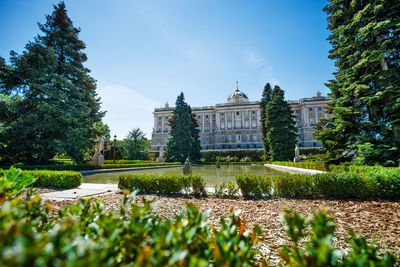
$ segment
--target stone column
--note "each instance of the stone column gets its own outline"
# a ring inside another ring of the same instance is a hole
[[[241,129],[244,129],[244,112],[246,111],[242,110],[241,113]]]
[[[224,111],[224,121],[225,125],[224,130],[228,129],[227,128],[227,113],[228,112]]]
[[[202,114],[201,117],[202,133],[203,132],[205,131],[204,125],[205,127],[204,122],[204,116],[206,115]]]

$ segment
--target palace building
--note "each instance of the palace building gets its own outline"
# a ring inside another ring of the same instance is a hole
[[[260,113],[259,101],[250,101],[246,94],[240,91],[237,84],[236,89],[228,98],[226,103],[220,104],[213,106],[195,107],[191,109],[195,113],[200,129],[200,139],[203,150],[238,149],[262,149],[263,147],[261,136]],[[312,136],[316,126],[320,119],[330,116],[324,111],[330,99],[317,92],[316,96],[309,98],[304,98],[294,101],[288,101],[292,109],[299,132],[298,147],[319,147],[322,145]],[[167,104],[162,108],[156,108],[153,113],[154,115],[154,126],[152,136],[151,151],[165,150],[169,135],[169,125],[168,121],[172,115],[173,108]]]

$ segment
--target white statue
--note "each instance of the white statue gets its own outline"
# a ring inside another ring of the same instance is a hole
[[[158,164],[159,163],[163,163],[164,162],[163,153],[163,147],[160,147],[159,151],[159,155],[157,159]]]
[[[100,137],[96,140],[95,151],[95,152],[92,158],[92,165],[103,165],[104,163],[104,158],[102,154],[101,153],[104,149],[104,141],[102,137]]]
[[[296,145],[295,150],[295,157],[293,161],[296,163],[296,162],[300,162],[300,151],[298,145]]]

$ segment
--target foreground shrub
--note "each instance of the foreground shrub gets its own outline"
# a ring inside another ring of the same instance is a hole
[[[306,218],[295,212],[290,210],[280,215],[285,224],[285,233],[289,236],[291,243],[283,246],[279,253],[281,257],[287,266],[381,266],[396,266],[396,259],[392,254],[387,253],[382,257],[378,257],[378,249],[372,244],[368,244],[364,237],[357,237],[354,232],[350,232],[351,239],[348,242],[352,249],[345,254],[342,250],[335,248],[333,242],[335,229],[334,220],[326,215],[326,211],[321,211],[312,215],[311,217]]]
[[[161,175],[163,176],[140,174],[120,174],[118,181],[118,187],[121,189],[137,190],[139,193],[150,194],[163,194],[167,195],[186,194],[192,194],[198,196],[202,195],[206,195],[204,179],[200,176],[196,174],[182,175]]]
[[[26,171],[21,171],[19,169],[18,176],[20,171],[23,176],[27,175],[35,178],[34,185],[39,186],[47,187],[66,188],[74,188],[80,186],[83,178],[81,173],[70,171],[50,171],[46,170]],[[10,173],[14,173],[16,175],[14,167],[10,168]],[[0,177],[8,171],[0,170]]]
[[[256,227],[251,231],[246,231],[246,222],[231,210],[227,218],[222,220],[218,229],[206,223],[207,215],[199,212],[198,208],[190,204],[181,214],[166,219],[162,219],[152,213],[150,201],[143,200],[143,207],[132,203],[131,195],[125,194],[122,206],[119,212],[104,209],[102,201],[98,200],[94,202],[90,199],[83,199],[73,206],[67,205],[53,218],[49,220],[48,215],[52,207],[48,204],[44,205],[38,195],[33,198],[29,193],[27,199],[23,201],[17,197],[6,198],[0,204],[0,266],[211,266],[249,266],[253,265],[256,252],[253,247],[260,241],[257,237],[261,234],[260,228]],[[6,173],[5,180],[14,180]],[[1,182],[0,190],[5,190]]]

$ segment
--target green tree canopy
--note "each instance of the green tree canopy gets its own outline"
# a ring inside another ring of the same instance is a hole
[[[201,156],[200,152],[201,148],[199,137],[199,132],[198,125],[189,105],[184,101],[184,95],[182,91],[181,93],[177,98],[175,106],[173,110],[173,114],[169,121],[170,127],[170,137],[169,137],[165,153],[165,156],[168,161],[172,161],[183,162],[189,157],[193,161],[199,160]]]
[[[138,128],[135,128],[130,131],[125,139],[120,142],[120,146],[122,147],[122,157],[123,159],[132,160],[140,160],[147,159],[148,157],[148,153],[150,146],[150,141],[146,138],[144,133]]]
[[[93,146],[94,139],[100,134],[95,124],[100,122],[105,113],[100,112],[100,100],[96,94],[96,84],[94,79],[88,75],[90,71],[82,64],[88,59],[83,51],[85,45],[78,37],[80,30],[74,27],[72,21],[67,15],[65,4],[62,2],[55,6],[52,14],[46,16],[46,23],[38,25],[43,34],[36,37],[33,42],[27,44],[23,53],[19,55],[11,51],[10,66],[0,63],[0,119],[0,154],[1,158],[11,162],[28,162],[45,163],[55,155],[65,153],[76,161],[82,161],[89,148]]]
[[[262,97],[260,103],[260,116],[261,122],[265,122],[266,120],[266,106],[270,100],[272,89],[270,83],[267,83],[264,88],[262,95]],[[270,153],[269,155],[270,150],[267,139],[267,134],[269,130],[268,127],[265,123],[261,123],[261,127],[262,139],[264,151],[264,159],[266,160],[270,160]]]
[[[284,98],[284,91],[279,86],[275,86],[270,95],[270,99],[265,108],[265,121],[262,121],[268,130],[267,135],[267,141],[269,149],[269,154],[272,161],[283,161],[292,160],[294,157],[294,152],[297,141],[297,130],[291,109],[288,103]]]
[[[330,105],[328,110],[333,116],[319,124],[316,136],[332,155],[341,160],[351,159],[356,153],[364,164],[379,164],[396,165],[400,159],[400,16],[400,2],[391,0],[362,1],[340,0],[330,0],[324,10],[328,15],[328,28],[331,32],[329,39],[332,46],[329,57],[334,60],[337,70],[334,74],[334,79],[327,84],[331,91],[329,95],[333,100]]]

